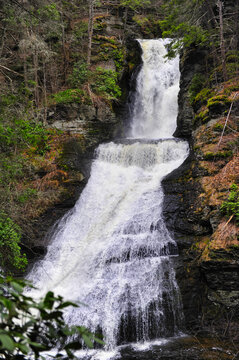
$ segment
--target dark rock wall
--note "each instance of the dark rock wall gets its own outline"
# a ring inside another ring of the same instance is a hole
[[[183,165],[165,178],[163,184],[165,194],[163,214],[168,228],[177,241],[179,250],[179,257],[176,263],[178,281],[181,291],[184,310],[186,327],[190,332],[207,331],[218,336],[224,336],[234,341],[238,340],[239,320],[238,312],[239,308],[239,278],[238,227],[233,223],[227,223],[220,211],[220,207],[232,182],[237,182],[237,168],[238,160],[236,148],[232,148],[230,159],[217,159],[218,143],[221,132],[216,134],[216,128],[223,127],[225,120],[224,113],[211,113],[207,123],[194,123],[195,113],[189,99],[189,88],[194,75],[205,72],[205,64],[206,52],[193,48],[182,53],[180,66],[181,74],[179,101],[179,111],[176,131],[174,135],[188,139],[191,150],[190,155]],[[234,135],[228,130],[221,149],[222,155]],[[238,118],[237,99],[234,104],[234,111],[231,116],[231,127],[236,123]],[[209,160],[209,150],[217,155]],[[233,132],[237,132],[235,124]]]

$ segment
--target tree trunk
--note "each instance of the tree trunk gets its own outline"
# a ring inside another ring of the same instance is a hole
[[[46,64],[44,60],[43,63],[43,89],[44,105],[44,110],[43,119],[43,123],[44,127],[46,125],[47,115],[47,92],[46,75]]]
[[[29,86],[28,85],[27,69],[27,57],[25,51],[23,54],[23,58],[24,74],[24,79],[25,87]]]
[[[89,14],[88,31],[88,43],[87,60],[87,64],[90,65],[91,59],[92,41],[93,32],[94,16],[94,4],[95,0],[88,0],[89,6]]]
[[[235,28],[234,34],[235,32],[234,43],[234,48],[235,52],[238,51],[239,45],[239,25],[238,21],[239,15],[239,6],[238,1],[235,6],[236,6],[234,18]],[[236,68],[237,76],[239,71],[238,66],[238,62],[236,62],[237,70]]]
[[[217,3],[218,8],[219,12],[219,16],[220,32],[220,47],[222,62],[222,68],[224,81],[228,80],[227,79],[226,59],[226,53],[225,44],[224,33],[223,14],[223,2],[220,0],[218,0]]]
[[[39,104],[39,94],[38,77],[38,65],[39,67],[38,60],[38,51],[35,49],[33,56],[34,72],[35,89],[35,102],[37,107]]]

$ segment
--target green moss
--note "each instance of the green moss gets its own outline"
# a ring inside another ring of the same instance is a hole
[[[94,24],[94,30],[99,31],[100,31],[104,30],[107,26],[107,24],[105,22],[101,21],[96,21]]]
[[[202,73],[198,73],[193,76],[189,89],[189,93],[190,99],[191,104],[193,104],[194,100],[197,95],[201,90],[206,81],[205,75],[201,74]]]
[[[117,45],[116,44],[108,43],[103,43],[99,46],[105,50],[103,51],[108,51],[109,49],[110,48],[117,49]]]
[[[217,132],[221,132],[223,130],[224,126],[223,124],[219,123],[218,123],[213,126],[213,130]]]
[[[204,159],[207,160],[218,160],[227,158],[233,156],[233,152],[229,150],[230,151],[222,151],[214,153],[212,152],[208,152],[204,154]]]
[[[237,84],[229,86],[229,88],[231,92],[236,91],[238,91],[239,89],[239,84]]]
[[[210,119],[209,115],[209,111],[210,110],[206,109],[204,110],[198,114],[196,116],[195,114],[194,120],[194,124],[197,124],[199,122],[201,123],[205,123],[209,121]]]
[[[199,109],[202,105],[206,105],[209,98],[213,96],[214,94],[214,93],[211,89],[207,88],[203,88],[200,92],[195,95],[196,96],[191,98],[191,102],[194,108],[195,109]]]
[[[231,50],[230,49],[227,53],[226,59],[227,63],[239,63],[239,51]]]
[[[215,114],[221,113],[221,112],[226,110],[230,105],[231,104],[231,100],[225,95],[218,95],[213,97],[212,97],[208,100],[207,105],[208,108],[211,113],[217,113]]]
[[[232,62],[234,63],[229,63],[226,65],[227,73],[228,77],[232,79],[238,74],[239,70],[239,66],[238,62]]]
[[[230,188],[230,192],[228,196],[228,198],[222,205],[220,209],[222,213],[228,216],[235,216],[236,221],[239,226],[239,189],[238,185],[234,184],[232,184]]]

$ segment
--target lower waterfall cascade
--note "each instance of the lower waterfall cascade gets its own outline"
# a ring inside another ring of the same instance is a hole
[[[143,51],[142,58],[143,63],[137,79],[137,88],[132,111],[131,127],[129,137],[120,141],[102,144],[97,148],[95,158],[93,162],[89,181],[73,209],[61,219],[53,235],[45,258],[37,263],[28,276],[41,293],[51,290],[69,300],[86,304],[66,311],[65,318],[68,323],[84,325],[92,332],[102,332],[106,350],[113,350],[119,345],[131,342],[142,342],[179,335],[182,328],[183,314],[179,289],[176,281],[172,258],[177,256],[177,246],[167,229],[162,215],[163,193],[161,182],[164,177],[182,164],[188,155],[188,142],[171,137],[176,127],[177,109],[177,98],[179,87],[179,59],[165,60],[167,40],[139,40]]]

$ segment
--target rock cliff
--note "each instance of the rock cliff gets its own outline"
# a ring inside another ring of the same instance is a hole
[[[178,241],[180,259],[177,265],[178,282],[181,289],[187,328],[197,330],[203,329],[221,336],[226,336],[233,340],[238,339],[238,330],[239,288],[238,284],[239,264],[238,252],[239,248],[238,230],[236,214],[230,213],[225,217],[223,209],[233,190],[236,204],[239,165],[238,158],[238,104],[239,100],[238,85],[238,79],[235,75],[228,81],[220,84],[209,90],[202,90],[201,94],[208,91],[209,95],[204,100],[200,99],[200,94],[194,101],[190,100],[190,86],[196,73],[201,73],[205,71],[205,59],[206,53],[197,49],[191,49],[182,53],[181,58],[181,82],[180,87],[178,125],[175,135],[188,138],[192,150],[186,162],[177,170],[164,179],[165,200],[164,205],[164,214],[167,225]]]

